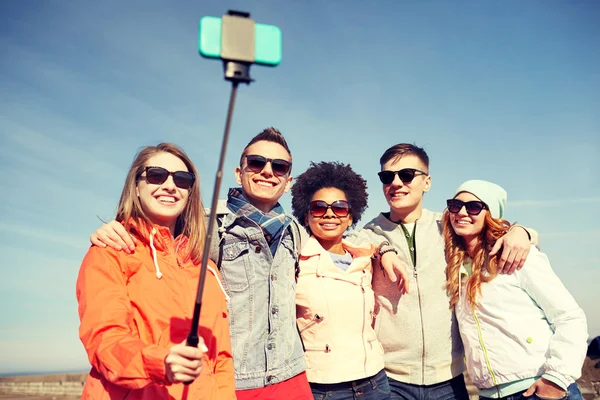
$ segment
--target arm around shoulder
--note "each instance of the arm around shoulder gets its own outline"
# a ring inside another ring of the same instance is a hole
[[[377,234],[372,230],[366,227],[359,230],[352,230],[349,234],[346,239],[351,243],[355,245],[360,245],[366,243],[371,243],[378,247],[382,242],[387,240],[385,237]]]
[[[517,223],[514,223],[509,230],[509,231],[515,228],[519,228],[524,230],[528,236],[530,244],[534,245],[539,251],[541,249],[540,244],[539,237],[539,233],[535,230],[531,228],[526,227]]]

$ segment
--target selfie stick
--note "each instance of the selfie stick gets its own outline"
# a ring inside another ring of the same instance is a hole
[[[249,84],[252,80],[249,75],[250,66],[255,62],[254,53],[254,34],[255,24],[248,13],[230,10],[222,19],[221,52],[220,57],[223,61],[224,73],[225,80],[232,81],[232,86],[222,145],[208,222],[207,234],[202,255],[202,261],[197,293],[191,328],[186,342],[187,346],[197,347],[199,342],[198,329],[204,287],[213,233],[215,226],[217,212],[219,191],[223,173],[222,173],[237,90],[239,83]]]

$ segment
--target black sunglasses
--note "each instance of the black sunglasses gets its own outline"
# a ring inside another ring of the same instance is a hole
[[[286,176],[289,172],[293,163],[282,159],[271,159],[258,155],[246,155],[247,167],[253,172],[258,173],[262,171],[265,167],[268,162],[270,162],[272,170],[275,175],[282,176]]]
[[[411,183],[415,176],[416,175],[428,175],[428,173],[417,169],[411,168],[405,168],[398,171],[391,171],[387,170],[381,171],[378,174],[380,181],[384,184],[390,184],[394,181],[395,175],[398,175],[401,181],[405,184]]]
[[[329,204],[324,201],[320,200],[316,200],[311,202],[310,201],[309,210],[313,217],[320,217],[324,216],[330,207],[332,211],[337,217],[347,217],[350,211],[350,207],[347,201],[343,200],[339,200],[332,202],[334,203]]]
[[[449,212],[454,213],[458,213],[465,206],[466,211],[470,215],[479,215],[483,209],[488,209],[487,205],[480,201],[474,201],[464,202],[460,200],[456,199],[447,199],[447,208]]]
[[[162,167],[152,166],[148,166],[138,175],[138,179],[145,178],[146,182],[150,184],[161,185],[167,180],[169,176],[173,176],[174,185],[181,189],[187,189],[191,188],[195,180],[195,177],[193,173],[185,171],[179,171],[171,172]],[[141,175],[144,171],[146,173],[145,177]]]

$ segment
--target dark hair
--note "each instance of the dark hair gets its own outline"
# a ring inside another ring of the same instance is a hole
[[[352,216],[352,226],[354,226],[360,219],[367,206],[368,195],[367,190],[367,182],[348,165],[336,162],[328,162],[312,163],[311,161],[310,167],[304,172],[295,178],[295,182],[291,189],[292,197],[292,211],[297,220],[310,232],[310,230],[306,223],[305,218],[309,211],[309,204],[315,192],[323,188],[336,188],[344,192],[350,207],[350,212]]]
[[[383,154],[380,159],[380,165],[382,168],[384,164],[393,159],[395,161],[401,158],[405,155],[413,155],[419,158],[429,170],[429,158],[427,154],[424,149],[415,145],[406,143],[401,143],[393,146],[387,149]]]
[[[247,153],[247,149],[253,144],[257,142],[262,141],[272,142],[280,145],[287,151],[290,156],[290,161],[292,156],[287,143],[281,132],[275,128],[271,127],[268,127],[251,139],[249,143],[245,147],[241,155],[240,160],[240,166],[242,166],[244,157]]]

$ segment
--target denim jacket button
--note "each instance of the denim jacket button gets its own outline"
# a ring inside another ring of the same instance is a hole
[[[259,245],[255,247],[255,253],[260,253],[261,251],[261,246]]]
[[[277,280],[277,276],[274,274],[271,275],[271,280],[273,281]]]
[[[270,350],[274,347],[273,346],[270,342],[267,346],[267,349]]]
[[[277,314],[278,310],[278,309],[277,307],[273,307],[271,311],[273,315]]]
[[[274,376],[270,375],[266,377],[267,382],[272,382],[270,381],[274,380]]]

